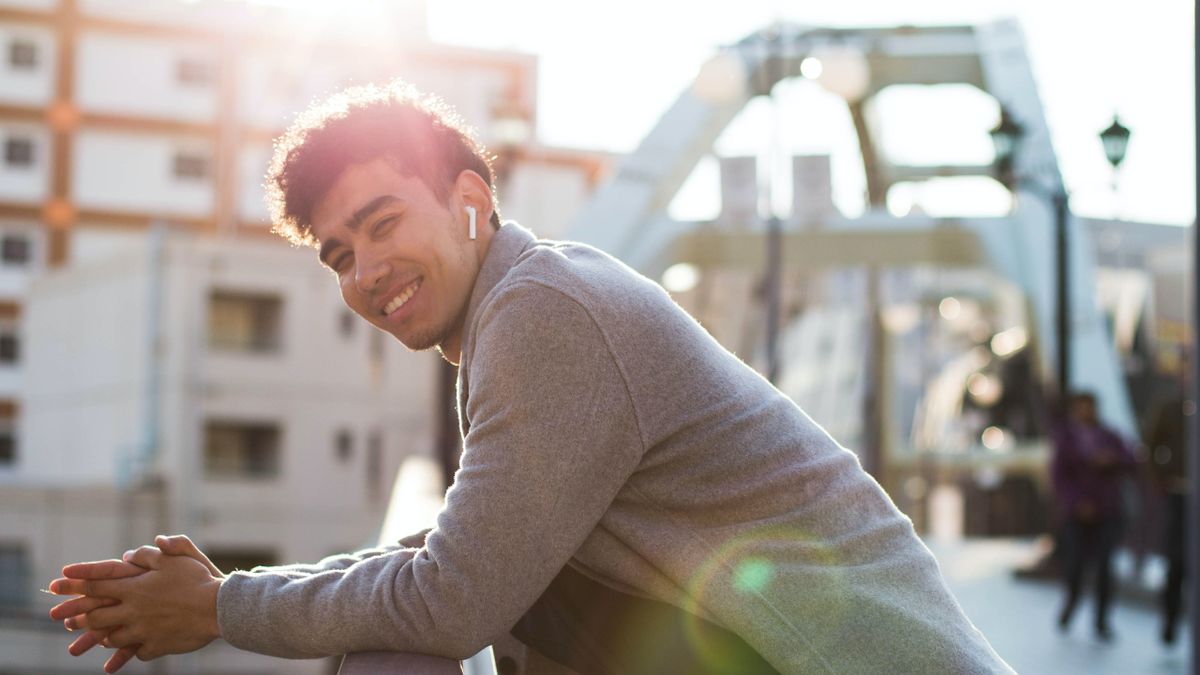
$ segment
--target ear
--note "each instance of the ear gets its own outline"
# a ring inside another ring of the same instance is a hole
[[[476,209],[478,225],[482,228],[488,226],[492,217],[494,208],[491,190],[485,180],[476,172],[469,170],[463,170],[458,176],[454,185],[454,195],[462,207],[469,205]]]

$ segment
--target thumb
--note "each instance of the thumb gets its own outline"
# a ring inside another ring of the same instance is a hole
[[[196,545],[187,535],[158,535],[155,539],[155,544],[164,554],[189,557],[205,565],[214,576],[223,577],[224,575]]]

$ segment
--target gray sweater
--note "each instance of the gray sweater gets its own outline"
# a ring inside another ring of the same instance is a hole
[[[566,563],[610,587],[675,604],[734,630],[782,673],[964,673],[1011,672],[950,596],[933,557],[876,482],[861,469],[856,459],[774,387],[719,345],[658,286],[600,251],[576,244],[540,241],[515,224],[506,224],[496,234],[468,304],[458,385],[459,409],[465,448],[458,474],[424,548],[391,547],[326,559],[317,565],[264,568],[231,574],[218,593],[218,619],[223,638],[241,648],[290,658],[373,650],[414,651],[454,657],[468,656],[507,632]]]

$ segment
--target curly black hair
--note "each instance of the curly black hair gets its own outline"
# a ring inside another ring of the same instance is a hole
[[[494,159],[456,112],[436,96],[424,94],[399,79],[386,85],[353,86],[307,108],[274,144],[274,152],[266,178],[266,198],[272,221],[272,231],[297,245],[316,246],[311,230],[312,209],[347,167],[384,157],[403,175],[419,177],[439,199],[448,200],[451,187],[463,169],[477,172],[493,191],[493,226],[499,227],[499,211],[495,193]]]

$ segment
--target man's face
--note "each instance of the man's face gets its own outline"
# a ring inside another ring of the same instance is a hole
[[[1072,404],[1072,410],[1074,419],[1082,423],[1089,424],[1094,424],[1097,420],[1096,406],[1094,400],[1086,397],[1079,397],[1074,400]]]
[[[487,242],[469,240],[464,199],[455,185],[448,201],[439,200],[420,178],[401,175],[383,158],[347,167],[313,209],[311,229],[320,244],[320,260],[336,273],[345,304],[371,323],[396,337],[410,349],[421,350],[440,345],[446,358],[457,363],[463,320],[482,256]],[[489,214],[481,213],[479,218],[481,241],[492,233],[484,218]]]

